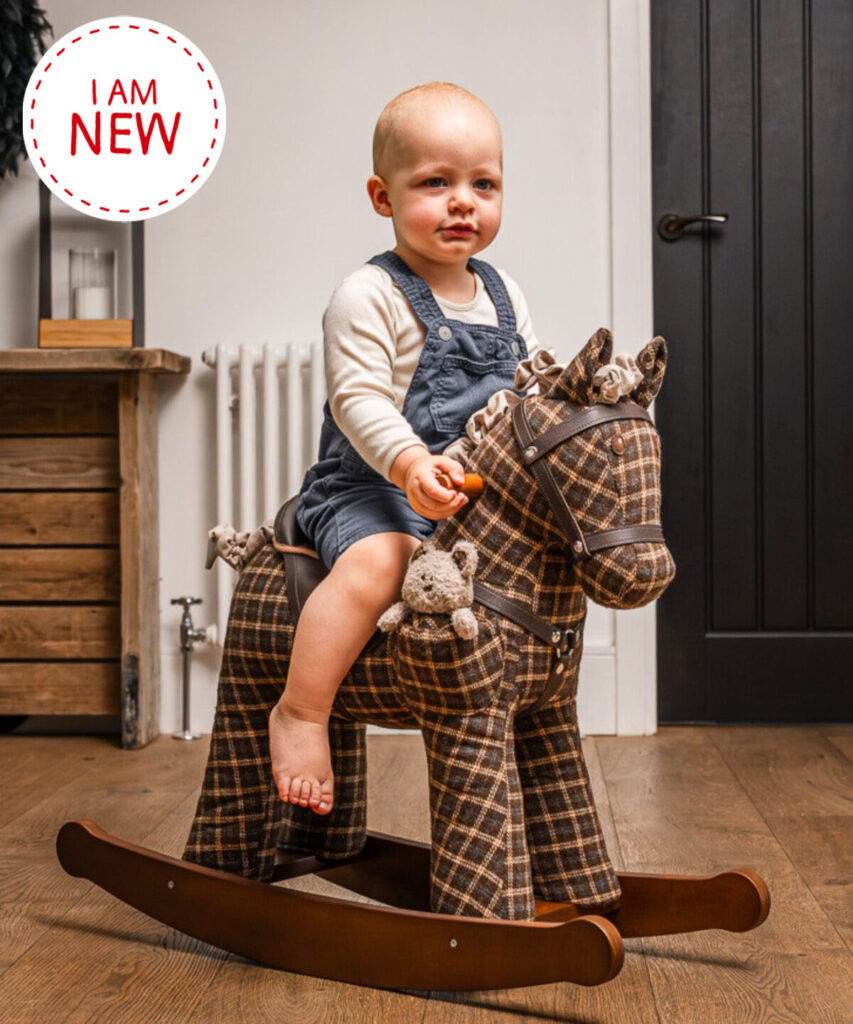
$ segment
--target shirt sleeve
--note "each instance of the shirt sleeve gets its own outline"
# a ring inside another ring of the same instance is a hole
[[[363,279],[347,279],[335,290],[323,317],[324,359],[327,392],[333,419],[364,461],[386,479],[390,480],[390,469],[398,455],[407,447],[424,444],[396,406],[392,380],[396,349],[396,329],[390,291],[387,295],[379,282]]]

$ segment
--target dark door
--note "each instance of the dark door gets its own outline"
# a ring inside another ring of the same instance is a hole
[[[659,720],[663,721],[771,722],[849,720],[853,715],[853,208],[853,4],[848,0],[652,0],[654,278],[655,330],[669,341],[669,367],[656,409],[663,450],[663,524],[677,564],[677,577],[658,605]],[[663,241],[656,224],[666,214],[728,214],[725,225],[691,224],[678,241]]]

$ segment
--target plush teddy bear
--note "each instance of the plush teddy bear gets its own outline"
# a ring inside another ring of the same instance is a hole
[[[473,599],[473,578],[477,563],[477,553],[473,543],[458,540],[450,551],[441,550],[430,538],[412,552],[402,586],[402,600],[394,604],[383,613],[378,622],[379,629],[386,633],[395,630],[411,611],[426,613],[451,612],[451,623],[458,636],[464,639],[477,638],[478,624],[471,607]]]

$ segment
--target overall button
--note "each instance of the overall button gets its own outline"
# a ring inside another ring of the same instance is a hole
[[[514,355],[519,355],[520,351],[520,347],[518,341],[513,341],[511,344],[511,349]]]
[[[441,340],[446,341],[450,340],[452,336],[452,331],[450,327],[446,325],[441,325],[438,330],[438,335]]]

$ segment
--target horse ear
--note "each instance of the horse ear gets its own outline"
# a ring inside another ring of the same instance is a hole
[[[601,326],[569,363],[544,395],[544,397],[573,402],[585,406],[590,405],[592,398],[592,380],[597,369],[610,361],[612,353],[612,333]]]
[[[639,368],[643,375],[643,379],[634,389],[631,396],[638,404],[647,408],[655,398],[661,386],[665,372],[667,359],[667,346],[664,338],[656,335],[638,354],[636,361]]]

